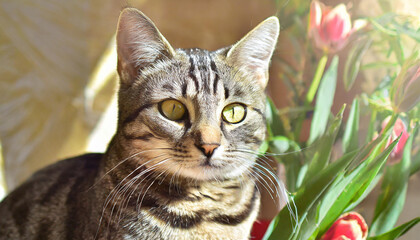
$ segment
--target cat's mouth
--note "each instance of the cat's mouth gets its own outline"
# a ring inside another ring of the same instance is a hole
[[[209,169],[214,168],[221,168],[221,166],[215,164],[211,161],[209,161],[205,160],[207,161],[202,162],[199,166],[203,168]]]
[[[205,157],[207,158],[203,158],[205,159],[201,161],[200,166],[200,167],[209,168],[219,168],[222,166],[216,165],[214,161],[216,161],[211,157]]]

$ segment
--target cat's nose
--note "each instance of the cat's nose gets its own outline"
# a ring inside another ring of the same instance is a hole
[[[220,146],[220,144],[203,144],[201,145],[197,145],[197,148],[203,152],[203,154],[209,158],[211,157],[214,152],[216,148]]]
[[[198,149],[208,158],[210,158],[213,154],[217,147],[219,147],[221,142],[221,132],[220,130],[217,126],[204,124],[200,126],[195,133],[195,144]]]

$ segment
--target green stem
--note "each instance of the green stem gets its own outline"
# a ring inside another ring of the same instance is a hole
[[[328,58],[327,54],[323,55],[319,61],[315,74],[309,89],[307,94],[306,97],[306,103],[308,104],[312,102],[314,98],[318,88],[323,75]]]
[[[309,89],[304,103],[304,107],[309,107],[313,100],[317,91],[324,72],[328,58],[328,57],[327,53],[324,53],[324,54],[319,61],[314,77],[312,81]],[[306,117],[306,113],[304,113],[300,115],[296,121],[295,129],[294,133],[295,137],[295,141],[299,141],[300,134],[302,127],[303,121],[304,121]]]

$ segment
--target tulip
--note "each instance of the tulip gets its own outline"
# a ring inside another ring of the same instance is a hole
[[[269,220],[258,220],[254,222],[251,233],[251,239],[255,240],[259,240],[263,239],[265,233],[269,226],[271,221]]]
[[[311,2],[309,21],[309,37],[314,38],[315,46],[327,52],[335,52],[341,50],[346,45],[349,38],[353,33],[366,25],[366,20],[356,20],[352,29],[351,19],[344,4],[340,4],[332,9],[315,0]]]
[[[403,153],[405,145],[409,136],[407,129],[405,125],[402,120],[398,118],[396,121],[392,130],[391,136],[389,138],[386,147],[388,147],[391,143],[393,141],[399,136],[401,135],[399,142],[396,144],[389,157],[388,164],[392,164],[397,163],[401,160]],[[387,117],[382,123],[382,129],[384,129],[388,123],[391,117]]]
[[[355,212],[350,212],[344,214],[337,219],[329,229],[322,237],[321,240],[363,240],[367,238],[368,231],[368,227],[365,221],[361,215]]]

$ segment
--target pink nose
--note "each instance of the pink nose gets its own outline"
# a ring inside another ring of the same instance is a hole
[[[221,145],[219,144],[202,144],[200,147],[198,144],[197,148],[201,150],[205,156],[210,157],[211,157],[215,149]]]

